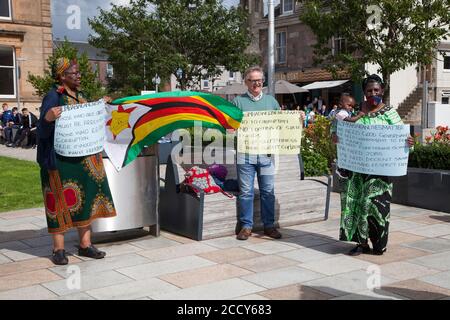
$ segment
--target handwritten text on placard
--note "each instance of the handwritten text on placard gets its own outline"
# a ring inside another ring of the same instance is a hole
[[[298,154],[300,150],[302,131],[299,111],[259,111],[255,112],[244,112],[244,117],[238,130],[238,152],[252,154]]]
[[[365,125],[342,121],[338,121],[337,131],[338,141],[337,149],[338,163],[338,167],[357,172],[367,174],[389,176],[401,176],[406,175],[408,162],[409,148],[406,141],[410,131],[409,125]]]
[[[73,105],[67,105],[62,107],[62,114],[60,118],[56,120],[55,137],[55,151],[60,155],[68,157],[77,157],[95,154],[101,152],[103,149],[105,138],[105,103],[101,100],[96,102]]]

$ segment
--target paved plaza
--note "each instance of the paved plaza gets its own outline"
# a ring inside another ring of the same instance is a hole
[[[71,253],[68,266],[56,266],[48,259],[52,249],[52,240],[47,232],[44,210],[40,208],[0,213],[0,299],[192,299],[196,300],[235,299],[269,300],[284,299],[450,299],[450,214],[392,204],[388,250],[383,256],[365,255],[351,257],[346,254],[355,244],[338,241],[339,223],[339,195],[334,193],[332,197],[329,220],[282,228],[283,239],[273,240],[255,232],[248,241],[237,241],[234,235],[200,242],[162,231],[160,236],[155,238],[145,230],[101,234],[94,237],[96,245],[108,254],[102,261],[76,256],[77,233],[73,230],[66,234],[66,250]],[[79,288],[73,278],[79,271],[82,276]]]

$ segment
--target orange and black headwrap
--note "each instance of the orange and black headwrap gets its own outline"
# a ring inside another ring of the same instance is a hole
[[[71,60],[65,57],[63,57],[57,59],[55,67],[55,75],[56,79],[59,79],[61,75],[63,75],[65,71],[69,69],[72,66],[78,63],[77,62],[75,59]]]

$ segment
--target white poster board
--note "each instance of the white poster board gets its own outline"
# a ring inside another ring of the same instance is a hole
[[[407,171],[409,152],[409,148],[406,141],[410,133],[410,129],[409,125],[367,125],[359,124],[343,121],[338,121],[337,129],[338,143],[337,147],[338,167],[355,172],[366,174],[388,176],[401,176],[406,175]]]
[[[104,100],[95,102],[82,104],[62,106],[62,112],[61,117],[56,120],[54,144],[56,153],[66,157],[77,157],[95,154],[103,151],[105,136],[105,117],[106,113]]]

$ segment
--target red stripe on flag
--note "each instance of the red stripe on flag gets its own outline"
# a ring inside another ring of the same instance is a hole
[[[224,115],[224,113],[211,104],[206,103],[200,99],[193,97],[170,97],[166,98],[154,98],[143,100],[138,101],[135,103],[143,104],[150,107],[156,105],[166,103],[190,103],[205,107],[212,111],[218,119],[222,123],[220,119],[224,119],[225,123],[226,121]]]
[[[151,111],[146,114],[137,121],[134,127],[135,129],[144,124],[157,118],[170,115],[177,114],[181,114],[186,113],[203,115],[215,119],[210,113],[205,110],[200,108],[190,107],[173,107],[171,108]],[[216,118],[222,126],[227,129],[233,129],[227,122],[224,116],[221,114]]]

